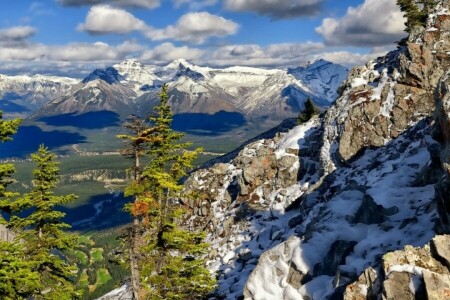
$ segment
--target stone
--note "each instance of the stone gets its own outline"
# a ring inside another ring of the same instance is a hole
[[[429,300],[446,300],[450,299],[450,275],[444,275],[427,271],[423,271],[423,277],[424,279],[427,298]]]
[[[442,236],[437,236],[432,239],[431,244],[431,249],[433,253],[437,260],[447,267],[450,272],[450,235],[440,235]]]
[[[338,266],[344,263],[346,258],[353,250],[357,242],[353,241],[337,240],[331,246],[322,263],[315,266],[314,271],[315,276],[325,275],[334,276],[338,270]]]
[[[403,272],[391,272],[388,276],[387,280],[384,281],[383,287],[382,300],[395,300],[399,299],[406,300],[415,300],[415,294],[411,290],[409,286],[412,278],[411,274]]]

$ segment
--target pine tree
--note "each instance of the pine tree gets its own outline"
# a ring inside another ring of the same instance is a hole
[[[142,170],[141,161],[142,157],[146,153],[148,146],[153,141],[151,134],[156,129],[150,128],[146,120],[132,114],[124,124],[123,127],[131,133],[119,135],[117,137],[127,142],[127,148],[122,151],[123,156],[133,159],[133,165],[130,170],[133,175],[133,186],[141,186],[141,179]],[[138,263],[139,259],[139,248],[141,237],[141,229],[142,217],[146,218],[147,209],[143,210],[142,208],[147,208],[147,204],[144,197],[139,197],[139,193],[125,192],[126,196],[134,195],[134,202],[125,207],[133,215],[133,223],[130,228],[127,238],[130,244],[129,250],[129,258],[131,273],[131,280],[134,299],[139,299],[140,283],[140,276]]]
[[[315,115],[319,114],[319,111],[310,98],[309,97],[305,103],[305,108],[300,114],[297,120],[298,125],[299,124],[302,124],[307,122]]]
[[[9,300],[26,299],[41,289],[38,272],[34,270],[35,264],[25,259],[25,255],[23,247],[21,243],[10,242],[6,241],[0,241],[0,299]]]
[[[40,289],[39,274],[33,270],[34,263],[25,259],[23,244],[12,241],[0,241],[0,299],[25,299],[29,297],[34,293]],[[13,182],[12,176],[15,171],[14,164],[0,164],[0,209],[4,214],[9,214],[10,210],[1,208],[10,202],[12,197],[18,196],[18,194],[7,190],[8,185]],[[12,141],[12,136],[16,133],[21,122],[21,119],[5,120],[2,117],[2,112],[0,112],[0,142]],[[7,224],[7,222],[0,217],[0,224]]]
[[[397,0],[397,4],[404,13],[404,15],[407,20],[405,24],[406,28],[405,31],[410,32],[415,28],[420,26],[424,26],[429,15],[431,9],[437,4],[437,0]]]
[[[184,219],[185,213],[179,201],[180,193],[183,187],[180,183],[181,178],[185,176],[192,166],[192,162],[201,150],[188,151],[189,143],[182,143],[183,133],[174,132],[171,128],[173,115],[168,104],[167,85],[163,85],[160,95],[160,104],[154,108],[154,113],[149,119],[150,126],[143,131],[146,138],[145,151],[148,162],[140,174],[139,178],[128,185],[124,194],[134,197],[134,201],[128,208],[137,223],[145,230],[141,237],[141,246],[138,250],[139,258],[140,283],[146,290],[147,297],[151,299],[199,299],[203,297],[214,289],[215,281],[205,266],[205,262],[202,258],[209,246],[203,242],[204,234],[189,231],[182,228],[179,223]],[[134,139],[139,137],[134,131]],[[129,135],[126,140],[133,141]]]
[[[49,152],[47,148],[41,145],[36,153],[32,155],[32,160],[38,165],[33,171],[33,189],[29,192],[7,204],[3,203],[1,208],[10,210],[13,214],[8,223],[8,227],[18,233],[17,241],[23,244],[23,258],[32,264],[32,271],[38,273],[41,290],[34,294],[34,299],[72,299],[76,294],[72,280],[76,268],[70,265],[62,256],[62,252],[73,249],[77,240],[75,236],[65,232],[70,226],[62,221],[65,213],[55,210],[56,206],[68,203],[76,199],[75,195],[56,196],[53,191],[59,181],[58,176],[58,163],[54,162],[55,155]]]

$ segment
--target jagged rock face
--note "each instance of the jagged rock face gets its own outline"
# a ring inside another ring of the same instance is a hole
[[[318,159],[320,147],[314,147],[320,133],[316,130],[320,125],[318,119],[314,119],[304,126],[299,126],[288,134],[277,134],[274,138],[256,141],[246,146],[229,163],[218,163],[207,169],[202,169],[193,173],[185,183],[185,192],[194,191],[200,194],[201,198],[200,204],[191,204],[194,210],[195,226],[208,225],[209,230],[215,230],[220,224],[215,215],[218,211],[226,212],[232,205],[245,207],[241,213],[246,213],[269,209],[276,204],[286,208],[297,196],[286,197],[289,193],[288,188],[297,184],[299,176],[305,177],[310,181],[317,180],[318,163],[307,158],[314,156]],[[298,136],[308,135],[303,143],[304,149],[299,151]],[[227,235],[228,228],[224,227],[225,233],[219,233]],[[282,204],[279,199],[283,199]]]
[[[438,211],[440,215],[440,220],[441,230],[445,232],[450,232],[450,73],[448,73],[442,80],[435,93],[436,109],[435,118],[436,122],[435,131],[435,136],[441,143],[440,162],[445,175],[436,187],[437,196],[436,197]]]
[[[336,105],[329,110],[325,121],[330,125],[325,136],[326,142],[335,147],[336,153],[332,159],[335,166],[340,160],[347,161],[353,158],[365,148],[383,146],[390,140],[395,138],[413,124],[423,118],[431,115],[434,110],[433,92],[442,76],[447,70],[450,65],[449,53],[450,45],[450,17],[448,13],[449,1],[444,1],[436,8],[436,13],[431,16],[425,29],[419,30],[410,35],[409,39],[397,50],[362,67],[353,68],[348,79],[342,86],[343,94],[337,101]],[[331,164],[330,169],[335,168]]]
[[[403,249],[385,254],[382,258],[382,264],[379,270],[375,270],[371,268],[366,269],[362,275],[356,281],[345,288],[344,296],[344,300],[352,300],[377,299],[377,295],[382,295],[382,299],[450,299],[450,235],[441,235],[436,237],[423,247],[419,248],[407,246]]]
[[[357,160],[337,169],[331,174],[326,175],[318,188],[302,196],[297,210],[290,210],[286,213],[273,214],[279,218],[266,224],[283,224],[283,220],[289,219],[286,229],[280,226],[282,244],[275,243],[267,253],[272,253],[272,261],[260,258],[257,266],[251,274],[245,288],[246,299],[324,299],[341,296],[346,285],[357,278],[367,266],[376,266],[382,254],[409,244],[420,246],[427,242],[434,234],[433,230],[436,213],[433,209],[434,193],[434,184],[417,185],[417,178],[430,159],[427,143],[434,143],[427,133],[429,129],[427,122],[423,121],[407,131],[386,146],[376,150],[368,150]],[[298,280],[292,284],[282,284],[290,281],[291,272]],[[370,273],[363,277],[370,281]]]

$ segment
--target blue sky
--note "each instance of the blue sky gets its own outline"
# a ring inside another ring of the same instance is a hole
[[[74,76],[82,76],[93,69],[116,63],[126,58],[136,58],[148,64],[164,64],[180,57],[201,65],[218,66],[240,65],[281,68],[299,65],[321,58],[348,65],[359,64],[370,58],[380,55],[395,47],[395,42],[404,36],[402,15],[395,4],[395,0],[169,0],[44,0],[32,1],[0,1],[0,73],[16,74],[23,73],[38,73]]]

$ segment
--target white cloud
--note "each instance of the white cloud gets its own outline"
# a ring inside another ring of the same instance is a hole
[[[224,5],[226,9],[233,11],[237,11],[241,12],[246,11],[268,16],[274,19],[280,19],[302,17],[314,15],[319,12],[323,0],[224,0]]]
[[[0,43],[2,42],[15,41],[22,41],[32,36],[36,33],[36,29],[30,26],[19,26],[15,27],[12,27],[4,29],[0,29]]]
[[[239,65],[250,66],[279,67],[293,66],[301,64],[308,61],[314,54],[318,54],[324,50],[324,45],[321,43],[308,42],[304,43],[292,43],[274,44],[263,47],[255,44],[239,45],[232,45],[220,47],[213,52],[211,54],[207,61],[210,65],[223,66]]]
[[[110,4],[118,6],[127,7],[132,7],[149,8],[147,9],[155,8],[160,6],[160,0],[56,0],[61,4],[65,6],[85,6],[83,5],[89,6],[101,4]]]
[[[78,24],[77,30],[86,31],[91,34],[95,35],[106,34],[124,34],[136,30],[145,30],[147,27],[143,21],[137,18],[127,11],[107,5],[98,5],[91,8],[88,13],[84,24]]]
[[[197,48],[192,48],[185,46],[177,47],[170,43],[164,43],[159,45],[153,49],[144,51],[140,58],[143,62],[159,63],[163,63],[172,61],[180,58],[185,59],[191,61],[196,61],[205,55],[205,51]]]
[[[152,40],[161,40],[170,39],[195,43],[202,43],[207,39],[211,37],[220,37],[235,34],[239,28],[238,24],[230,20],[228,20],[220,16],[214,15],[207,12],[192,12],[184,15],[179,19],[175,25],[170,25],[163,29],[149,28],[146,32],[147,37]]]
[[[218,3],[218,0],[173,0],[173,5],[174,3],[175,8],[180,8],[180,7],[185,5],[189,7],[189,9],[194,10],[199,10],[205,7],[212,6]]]
[[[404,29],[405,20],[402,13],[394,0],[365,0],[365,2],[356,8],[350,7],[344,17],[340,18],[327,18],[322,21],[322,25],[316,28],[316,32],[323,36],[326,44],[336,46],[357,46],[368,47],[381,46],[391,44],[401,39],[405,36]]]
[[[100,61],[110,61],[123,59],[130,55],[136,55],[145,48],[134,42],[127,41],[116,46],[112,46],[102,42],[90,43],[75,43],[64,45],[51,46],[40,44],[27,43],[20,46],[10,46],[0,47],[0,60],[3,61],[57,61],[61,62]]]

